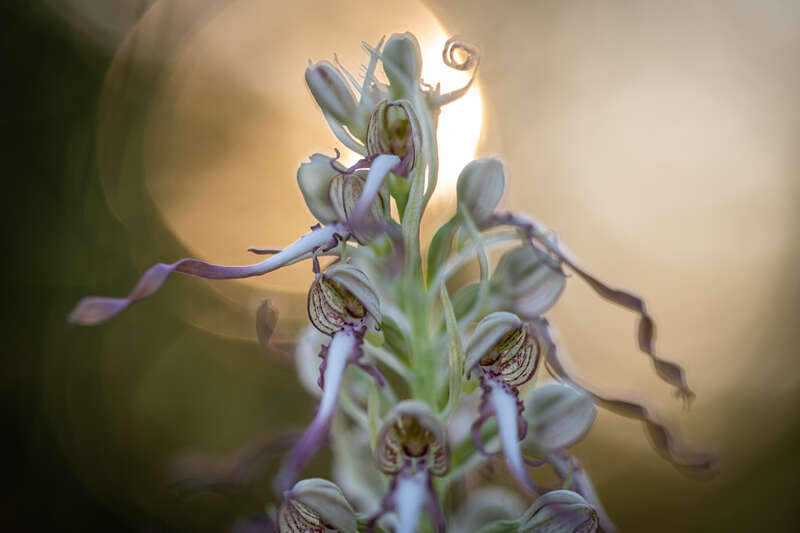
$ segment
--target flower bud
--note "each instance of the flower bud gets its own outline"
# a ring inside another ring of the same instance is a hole
[[[367,127],[366,142],[368,155],[383,154],[389,154],[396,155],[401,158],[401,167],[395,172],[399,175],[407,176],[409,171],[413,166],[416,155],[420,149],[420,130],[417,118],[409,102],[403,100],[390,103],[385,101],[380,103],[371,114]]]
[[[505,186],[505,177],[502,163],[496,159],[489,158],[472,161],[460,173],[457,185],[457,192],[458,204],[468,212],[478,227],[483,227],[494,212],[502,198]]]
[[[392,85],[401,87],[407,92],[417,86],[420,79],[422,60],[420,47],[416,37],[412,34],[407,32],[402,34],[393,34],[384,46],[382,53],[384,71]]]
[[[526,401],[523,415],[528,423],[528,434],[522,445],[524,451],[532,455],[540,456],[567,448],[582,439],[588,432],[596,418],[596,408],[590,396],[572,387],[558,383],[549,383],[536,388]]]
[[[305,74],[306,82],[314,98],[322,111],[342,125],[351,125],[356,116],[357,105],[354,96],[340,72],[329,61],[321,61],[307,67]]]
[[[345,220],[339,217],[329,197],[329,185],[333,177],[337,175],[337,171],[331,166],[331,158],[322,154],[312,154],[309,162],[301,163],[297,173],[297,181],[306,203],[310,211],[321,223],[326,224]]]
[[[511,310],[526,319],[537,318],[552,307],[562,292],[566,284],[566,277],[558,265],[542,252],[529,245],[523,245],[506,252],[501,258],[492,277],[492,294],[497,306]]]
[[[362,329],[380,323],[381,317],[379,297],[362,271],[349,264],[337,264],[328,269],[325,273],[317,276],[310,289],[308,299],[308,313],[312,324],[320,331],[328,335],[332,335],[345,328]]]
[[[306,533],[312,531],[324,531],[333,530],[348,533],[357,533],[356,514],[337,485],[325,479],[315,478],[300,481],[285,495],[285,500],[278,512],[278,525],[280,533]]]
[[[496,312],[488,315],[479,323],[466,349],[467,367],[468,372],[478,365],[500,375],[505,383],[512,387],[517,387],[527,382],[534,374],[538,365],[540,350],[538,342],[516,315],[506,312]]]
[[[449,452],[443,427],[434,412],[426,403],[416,400],[406,400],[401,402],[388,414],[378,435],[376,453],[379,469],[386,474],[397,474],[410,462],[427,469],[432,475],[441,476],[449,470]]]
[[[519,533],[593,533],[597,531],[598,525],[597,512],[585,499],[575,492],[567,490],[555,490],[547,493],[539,497],[520,519]]]

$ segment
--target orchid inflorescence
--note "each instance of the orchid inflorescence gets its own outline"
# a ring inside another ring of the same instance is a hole
[[[690,451],[641,404],[596,393],[570,375],[565,353],[557,347],[552,326],[543,316],[562,294],[569,270],[585,281],[601,297],[638,313],[638,346],[652,361],[658,375],[688,402],[693,396],[681,367],[660,357],[654,346],[654,324],[641,298],[609,286],[587,272],[543,224],[517,213],[497,211],[505,188],[504,165],[492,157],[469,162],[458,177],[456,213],[435,232],[423,261],[419,224],[437,184],[436,124],[441,107],[463,95],[473,83],[478,65],[478,49],[454,37],[447,41],[442,55],[447,66],[470,73],[470,81],[461,89],[446,93],[421,81],[421,52],[414,35],[396,34],[372,47],[364,45],[370,56],[360,83],[342,67],[326,61],[308,65],[306,83],[335,136],[360,159],[347,168],[334,156],[315,154],[299,168],[297,179],[302,195],[319,224],[283,250],[251,250],[271,257],[249,266],[219,266],[191,258],[151,267],[126,298],[85,297],[69,315],[72,323],[99,324],[157,291],[172,272],[209,279],[233,279],[260,275],[309,258],[315,277],[308,294],[308,325],[295,351],[299,368],[314,364],[319,354],[318,407],[311,424],[288,452],[273,483],[282,502],[272,518],[279,532],[431,531],[459,531],[504,532],[569,532],[616,531],[583,467],[566,450],[589,432],[599,406],[643,422],[657,451],[679,468],[701,471],[711,468],[711,456]],[[532,503],[524,513],[516,505],[518,494],[494,500],[491,511],[469,500],[460,508],[442,510],[448,492],[464,486],[464,478],[496,456],[503,456],[517,487]],[[321,478],[298,480],[306,464],[328,441],[332,444],[337,485]],[[556,487],[540,487],[531,479],[528,468],[549,464],[564,483]],[[477,259],[480,280],[453,289],[457,271]],[[510,245],[490,273],[488,249]],[[541,368],[546,368],[556,381],[533,386]],[[333,257],[325,269],[320,259]]]

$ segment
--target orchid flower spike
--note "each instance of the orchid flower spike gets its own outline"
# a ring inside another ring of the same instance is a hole
[[[396,512],[398,519],[397,533],[412,533],[416,530],[421,510],[426,509],[433,520],[437,532],[443,532],[445,525],[436,494],[432,485],[432,476],[443,476],[449,469],[449,451],[443,427],[436,415],[428,405],[421,401],[407,400],[399,403],[387,416],[379,433],[376,453],[378,470],[392,477],[391,488],[383,500],[381,510],[370,520],[373,526],[380,517],[391,510]]]
[[[443,95],[438,84],[423,80],[420,42],[411,33],[397,33],[373,46],[361,43],[369,57],[356,77],[335,57],[309,64],[304,75],[310,94],[339,144],[334,157],[316,153],[300,164],[296,176],[301,195],[318,224],[285,249],[249,249],[268,258],[245,266],[224,266],[189,258],[149,268],[125,298],[87,297],[79,302],[68,319],[82,326],[101,323],[158,291],[172,273],[217,280],[258,276],[309,259],[314,277],[307,294],[308,321],[294,352],[301,384],[319,400],[311,422],[283,459],[273,484],[278,501],[258,524],[285,533],[445,531],[448,527],[440,501],[446,501],[452,531],[551,533],[613,533],[615,529],[586,472],[567,450],[590,431],[599,406],[642,422],[657,451],[683,470],[708,472],[712,457],[691,451],[642,403],[597,394],[571,373],[565,352],[557,350],[545,315],[564,291],[569,270],[585,281],[600,296],[639,314],[638,347],[650,358],[658,375],[687,400],[693,396],[682,367],[661,357],[654,344],[655,325],[641,298],[610,286],[589,273],[543,225],[521,214],[497,211],[506,188],[506,169],[499,158],[479,158],[466,165],[457,179],[457,209],[435,233],[426,252],[421,242],[421,223],[438,182],[437,124],[441,107],[464,95],[474,83],[480,60],[479,48],[457,37],[449,38],[441,54],[444,65],[470,75],[467,84]],[[515,486],[482,493],[472,472],[490,457],[503,455]],[[234,464],[235,486],[250,484],[260,473],[263,444],[243,448]],[[317,478],[297,482],[304,468],[327,441],[333,450],[333,482]],[[255,315],[257,336],[266,348],[280,324],[276,310],[266,302]],[[535,486],[526,468],[547,462],[563,480],[563,490],[544,491]],[[464,266],[478,260],[480,281],[460,284]],[[558,382],[533,386],[540,362]],[[355,163],[346,168],[340,161],[340,147],[356,153]],[[452,505],[462,494],[468,503],[483,495],[504,501]],[[491,268],[490,247],[506,246],[495,268]],[[324,269],[321,256],[333,257]],[[526,384],[525,404],[519,396]]]

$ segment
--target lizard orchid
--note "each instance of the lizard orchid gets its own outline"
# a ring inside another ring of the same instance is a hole
[[[461,530],[491,532],[611,533],[616,529],[585,469],[568,449],[591,431],[598,407],[641,421],[658,453],[683,471],[711,472],[714,456],[693,451],[647,407],[630,399],[600,394],[575,372],[546,315],[564,291],[570,271],[603,298],[638,314],[637,343],[658,374],[687,403],[695,396],[680,365],[664,358],[655,346],[655,324],[643,300],[629,291],[613,287],[590,273],[547,228],[524,214],[499,210],[506,186],[506,166],[497,158],[480,158],[466,165],[457,181],[457,208],[425,247],[421,242],[421,221],[438,181],[437,123],[442,107],[464,95],[474,83],[479,63],[478,48],[456,37],[446,41],[442,56],[446,66],[469,74],[465,85],[448,93],[422,79],[421,47],[413,35],[405,32],[364,47],[369,57],[359,80],[336,60],[309,63],[304,76],[312,97],[341,147],[353,153],[355,164],[343,166],[338,147],[329,155],[315,153],[299,166],[296,178],[302,197],[319,224],[283,249],[250,249],[269,258],[243,266],[225,266],[189,258],[150,267],[126,297],[84,297],[68,316],[74,324],[94,325],[113,318],[133,303],[154,295],[173,273],[215,280],[238,279],[261,275],[307,260],[314,277],[307,296],[308,321],[295,353],[302,384],[320,398],[313,420],[284,456],[273,482],[276,510],[262,521],[282,533],[342,531],[348,533],[369,531],[398,532]],[[477,487],[471,473],[501,453],[519,493],[504,502],[464,509],[452,503],[461,494],[469,502],[479,494],[509,494],[509,488]],[[232,460],[213,463],[236,466],[205,477],[224,487],[226,471],[235,473],[235,487],[255,478],[247,470],[264,462],[260,447],[253,445]],[[335,483],[320,478],[300,479],[313,455],[329,443],[333,450]],[[527,467],[548,464],[563,483],[556,488],[535,483]],[[259,309],[259,339],[266,344],[278,318],[268,303]],[[480,276],[472,283],[455,274],[477,260]],[[546,370],[556,381],[540,382]],[[492,269],[491,253],[500,257]]]

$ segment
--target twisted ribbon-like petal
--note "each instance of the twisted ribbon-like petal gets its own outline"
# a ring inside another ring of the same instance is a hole
[[[565,368],[566,354],[557,348],[551,334],[549,324],[546,319],[541,318],[531,322],[532,329],[543,344],[546,355],[548,369],[556,377],[591,396],[596,404],[620,415],[641,421],[647,430],[656,451],[663,457],[682,471],[694,474],[703,474],[712,472],[716,463],[716,457],[712,454],[693,451],[672,431],[665,425],[659,422],[644,406],[629,400],[608,398],[593,391],[578,383],[570,372]]]
[[[517,227],[524,231],[532,244],[536,241],[561,262],[565,264],[592,287],[595,292],[603,298],[637,313],[639,317],[638,332],[638,341],[639,349],[650,357],[657,373],[663,380],[676,388],[676,394],[689,403],[696,395],[688,385],[684,369],[679,364],[660,358],[655,348],[655,323],[641,298],[629,292],[611,287],[581,267],[568,250],[554,239],[538,222],[514,213],[499,213],[494,216],[493,225],[508,225]],[[533,248],[542,253],[537,247]]]
[[[334,414],[345,368],[361,340],[353,330],[345,329],[335,334],[328,347],[322,375],[323,391],[321,400],[314,418],[300,439],[295,445],[284,460],[280,471],[273,482],[275,487],[280,493],[293,485],[299,472],[318,451],[327,433]]]
[[[264,261],[249,266],[222,266],[191,258],[183,259],[171,264],[157,263],[146,272],[126,298],[90,297],[82,299],[69,315],[69,322],[82,325],[94,325],[104,322],[127,308],[130,304],[148,297],[156,293],[173,272],[201,278],[218,280],[227,279],[238,279],[262,275],[302,259],[308,254],[335,241],[336,237],[342,237],[348,234],[343,224],[334,224],[315,228],[295,242]]]

